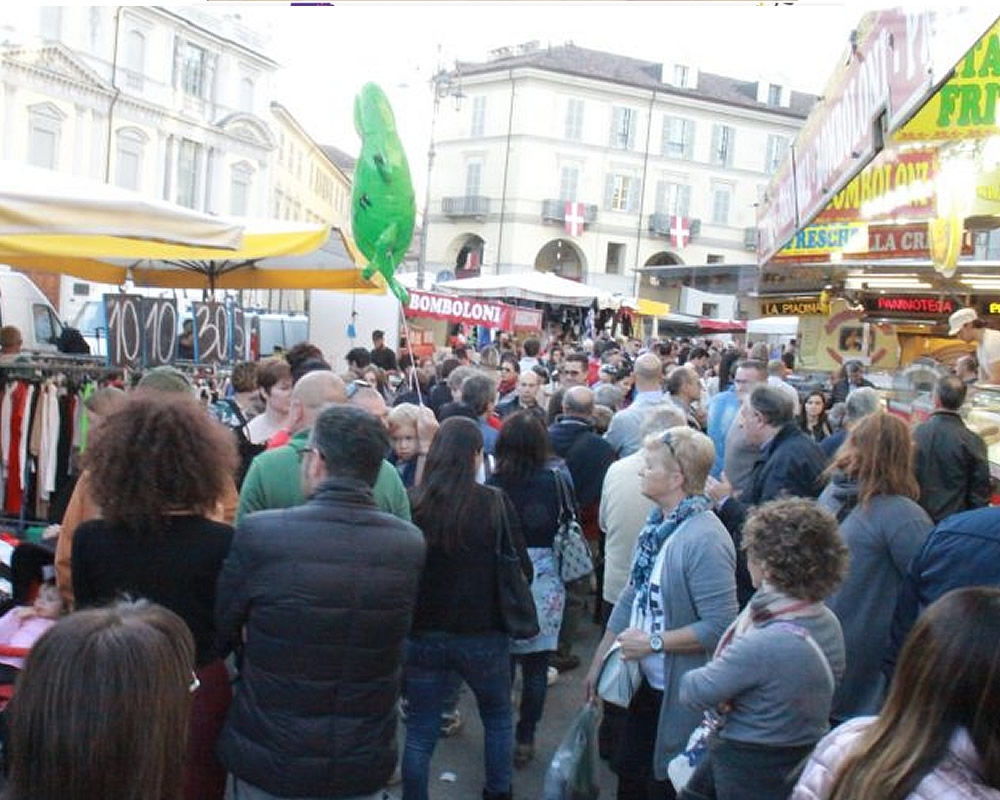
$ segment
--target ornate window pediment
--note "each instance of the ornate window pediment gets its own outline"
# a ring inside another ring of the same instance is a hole
[[[268,126],[253,115],[242,113],[234,113],[222,119],[217,123],[217,127],[229,135],[263,148],[272,149],[276,146],[275,138]]]
[[[52,42],[36,47],[13,48],[4,53],[3,59],[10,67],[39,70],[55,77],[107,91],[111,90],[110,85],[95,72],[81,62],[61,43]]]

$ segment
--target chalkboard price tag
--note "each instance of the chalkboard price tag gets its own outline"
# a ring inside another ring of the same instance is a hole
[[[221,364],[228,363],[230,359],[230,324],[228,311],[224,303],[214,302],[196,302],[191,304],[194,317],[195,339],[195,361],[200,364]]]
[[[143,325],[142,302],[144,298],[140,295],[114,294],[103,295],[108,339],[108,362],[110,366],[135,368],[142,364]]]
[[[171,298],[143,298],[142,306],[143,320],[143,352],[145,365],[153,367],[172,363],[176,356],[176,348],[178,333],[178,315],[176,301]]]
[[[246,316],[242,307],[237,304],[233,304],[230,308],[231,321],[232,327],[231,338],[232,352],[231,356],[234,363],[246,361],[248,357],[248,334],[246,326]]]

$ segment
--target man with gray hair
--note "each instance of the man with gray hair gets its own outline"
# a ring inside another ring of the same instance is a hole
[[[397,701],[400,693],[405,641],[411,627],[427,548],[418,528],[378,509],[372,491],[390,441],[382,423],[359,408],[335,405],[318,414],[304,449],[302,473],[310,499],[303,505],[249,515],[240,523],[219,578],[215,615],[220,642],[243,649],[240,677],[218,746],[219,756],[230,774],[228,796],[269,800],[284,797],[382,799],[397,761]]]
[[[549,436],[554,452],[564,459],[573,481],[576,498],[580,510],[579,521],[592,550],[599,551],[600,530],[598,520],[600,499],[606,472],[615,459],[611,445],[594,432],[592,420],[594,405],[593,391],[585,386],[571,386],[563,396],[563,413],[549,429]],[[559,648],[551,663],[561,672],[579,666],[579,657],[570,652],[577,631],[590,584],[590,576],[568,584],[565,610],[559,638]]]
[[[665,399],[662,386],[662,364],[656,353],[645,353],[637,358],[633,371],[635,382],[636,395],[631,404],[625,409],[616,412],[604,437],[619,457],[624,457],[636,452],[641,448],[640,431],[644,420],[653,408],[663,403]]]
[[[844,442],[851,427],[863,418],[882,409],[881,400],[876,389],[869,387],[863,387],[856,390],[849,395],[844,405],[845,409],[843,427],[822,441],[819,446],[826,457],[829,461]]]
[[[737,421],[747,441],[759,448],[759,455],[753,469],[747,489],[736,497],[731,483],[727,479],[717,480],[709,477],[705,490],[716,503],[719,517],[733,536],[738,555],[737,576],[737,594],[742,607],[754,592],[741,547],[742,527],[748,508],[772,500],[789,496],[818,497],[822,486],[822,474],[827,461],[815,441],[804,433],[795,422],[790,399],[779,389],[764,384],[756,386],[744,402]]]

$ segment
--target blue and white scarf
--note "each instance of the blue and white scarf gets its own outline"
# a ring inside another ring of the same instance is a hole
[[[683,500],[664,518],[663,510],[658,507],[651,512],[643,529],[638,535],[630,580],[636,591],[636,608],[645,608],[649,598],[649,590],[652,571],[658,555],[665,542],[682,523],[694,516],[712,508],[712,500],[705,495],[690,495]]]

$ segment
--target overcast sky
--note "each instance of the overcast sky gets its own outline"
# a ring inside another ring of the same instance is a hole
[[[491,49],[535,40],[556,45],[571,41],[576,45],[665,63],[686,62],[705,70],[748,80],[763,79],[819,94],[846,46],[849,33],[866,9],[874,7],[872,0],[802,1],[793,6],[752,2],[574,2],[543,2],[338,3],[335,7],[290,7],[285,4],[212,2],[213,10],[230,9],[254,27],[271,32],[269,54],[283,65],[277,96],[316,140],[356,154],[360,146],[352,124],[353,96],[366,81],[377,81],[390,96],[418,190],[423,187],[432,106],[429,79],[438,65],[450,68],[456,60],[485,61]]]

